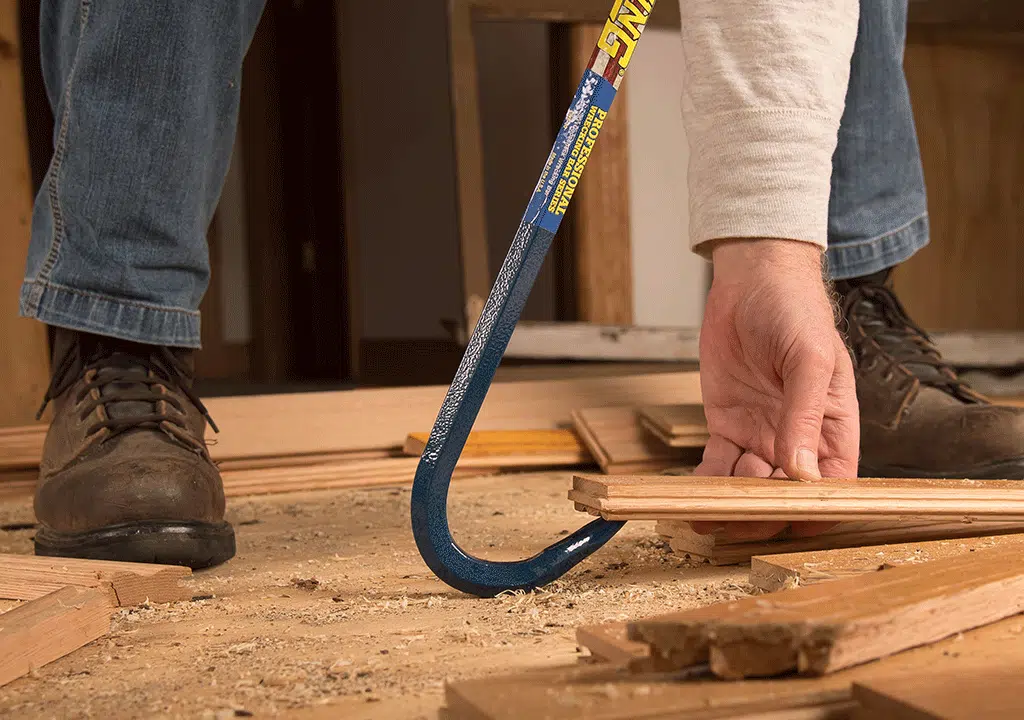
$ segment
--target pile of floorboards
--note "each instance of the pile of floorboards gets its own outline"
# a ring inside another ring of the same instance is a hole
[[[0,614],[0,687],[109,633],[112,614],[120,607],[152,603],[161,603],[191,599],[191,591],[178,583],[192,574],[186,567],[16,555],[0,555],[0,599],[23,601],[14,608]]]
[[[226,495],[233,496],[281,492],[411,483],[426,440],[448,388],[443,386],[213,398],[206,403],[221,432],[207,436],[211,453],[223,473]],[[573,412],[580,408],[627,408],[632,426],[637,424],[632,407],[651,406],[657,403],[700,404],[698,373],[663,373],[646,375],[496,383],[489,392],[456,471],[457,476],[488,474],[506,469],[533,469],[592,465],[595,456],[590,443],[581,441],[573,427]],[[44,426],[0,429],[0,498],[32,494],[45,434]],[[657,463],[642,465],[644,470],[678,464],[685,455],[674,449]]]
[[[949,719],[1024,717],[1024,553],[1024,534],[894,545],[753,558],[751,582],[760,589],[777,592],[631,622],[580,628],[576,639],[591,655],[589,664],[449,684],[446,711],[453,718],[575,717],[611,720],[640,717],[693,719],[750,718],[794,719],[891,717]]]

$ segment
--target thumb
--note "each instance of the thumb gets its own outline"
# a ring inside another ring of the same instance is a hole
[[[789,478],[801,480],[820,480],[821,476],[818,463],[818,451],[824,414],[835,363],[830,351],[817,351],[810,349],[794,353],[783,374],[783,395],[782,414],[776,435],[775,450],[776,463],[780,466]]]

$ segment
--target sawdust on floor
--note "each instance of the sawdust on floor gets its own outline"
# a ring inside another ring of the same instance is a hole
[[[653,523],[630,523],[615,539],[562,580],[539,592],[479,600],[453,591],[433,576],[418,555],[409,529],[409,489],[381,488],[259,497],[232,501],[228,510],[238,536],[238,555],[225,566],[197,573],[190,582],[193,601],[119,610],[109,636],[0,689],[0,717],[190,717],[213,718],[256,716],[413,718],[438,716],[445,681],[574,662],[582,658],[573,633],[579,625],[641,617],[742,596],[749,592],[745,570],[694,565],[671,553],[654,533]],[[454,483],[449,511],[456,538],[468,550],[493,559],[523,558],[588,520],[566,501],[569,473],[467,479]],[[32,530],[17,527],[32,520],[30,502],[0,505],[0,536],[0,552],[30,553]]]

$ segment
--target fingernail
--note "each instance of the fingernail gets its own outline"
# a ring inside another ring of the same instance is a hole
[[[816,454],[811,450],[807,448],[802,448],[797,451],[796,458],[796,465],[802,479],[808,480],[820,480],[821,476],[818,467]]]

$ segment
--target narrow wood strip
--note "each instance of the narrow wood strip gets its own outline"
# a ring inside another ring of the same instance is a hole
[[[902,565],[919,563],[957,556],[988,548],[1012,546],[1024,550],[1024,534],[1007,535],[874,546],[758,556],[752,558],[749,581],[752,585],[768,592],[864,574]]]
[[[673,449],[660,442],[641,426],[637,409],[628,405],[627,407],[592,408],[577,410],[572,413],[573,424],[580,437],[605,473],[656,472],[681,465],[696,464],[699,460],[699,453],[692,450]]]
[[[117,603],[122,606],[138,605],[146,602],[161,603],[190,599],[192,590],[180,585],[180,581],[191,576],[191,570],[186,567],[152,564],[64,558],[39,557],[26,555],[2,554],[0,558],[0,598],[15,600],[34,600],[67,586],[86,588],[108,586],[113,589]]]
[[[574,431],[570,429],[550,429],[544,430],[474,431],[470,435],[460,457],[459,465],[466,467],[472,466],[529,467],[547,467],[585,465],[593,462],[593,458]],[[429,438],[429,432],[411,433],[407,438],[403,450],[406,455],[420,457]]]
[[[853,683],[914,674],[959,673],[969,657],[972,665],[1001,665],[1010,669],[1024,665],[1024,643],[1020,642],[1024,621],[1017,616],[936,643],[903,652],[877,662],[861,665],[821,677],[793,677],[727,682],[703,679],[681,682],[672,677],[653,675],[632,676],[615,667],[564,667],[449,683],[446,688],[446,707],[455,720],[511,720],[519,718],[558,718],[567,716],[608,720],[632,720],[636,718],[685,718],[689,720],[719,720],[723,718],[790,717],[785,713],[824,709],[819,718],[850,718]]]
[[[923,672],[886,677],[878,677],[855,683],[852,692],[859,708],[854,720],[867,720],[871,718],[885,718],[889,720],[1000,720],[1024,716],[1024,664],[979,662],[968,656],[958,672]]]
[[[116,605],[114,593],[109,586],[87,588],[67,587],[26,603],[0,615],[0,687],[44,665],[68,654],[109,632],[111,615]]]
[[[777,592],[768,598],[754,597],[630,623],[629,639],[650,643],[653,656],[663,669],[681,668],[707,662],[715,674],[722,678],[767,677],[795,671],[807,675],[822,675],[873,660],[1010,617],[1024,611],[1024,561],[1017,546],[987,548],[973,553]]]
[[[700,560],[705,560],[715,565],[739,564],[748,562],[756,555],[803,552],[906,542],[919,542],[947,539],[966,538],[1024,532],[1024,523],[907,522],[903,523],[888,521],[844,522],[819,535],[806,538],[792,538],[784,536],[771,540],[751,542],[733,542],[711,535],[697,535],[688,523],[679,521],[659,521],[655,530],[663,537],[667,538],[673,551]]]
[[[674,435],[665,433],[663,429],[653,423],[647,417],[640,417],[640,422],[643,427],[663,444],[669,447],[676,448],[701,448],[705,447],[710,436],[707,432],[684,435]]]
[[[668,480],[665,476],[631,477],[576,476],[569,497],[583,510],[612,520],[762,521],[907,519],[912,518],[970,521],[979,520],[1024,522],[1024,484],[1014,481],[883,479],[865,479],[808,483],[774,479],[679,477]]]
[[[699,404],[687,404],[685,405],[664,405],[648,406],[640,409],[641,416],[665,435],[670,436],[706,435],[708,431],[703,405]]]
[[[577,644],[588,649],[598,660],[619,665],[624,665],[636,659],[648,658],[650,654],[650,646],[644,643],[629,640],[626,623],[606,623],[598,625],[585,626],[577,628],[576,635]]]

